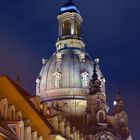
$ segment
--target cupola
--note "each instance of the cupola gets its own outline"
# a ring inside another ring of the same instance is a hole
[[[72,1],[73,0],[68,0],[61,8],[60,13],[57,17],[59,25],[59,29],[58,42],[56,43],[57,49],[60,49],[68,47],[74,47],[74,45],[77,49],[77,46],[82,49],[86,46],[85,45],[82,41],[81,34],[81,25],[83,20],[77,7]]]

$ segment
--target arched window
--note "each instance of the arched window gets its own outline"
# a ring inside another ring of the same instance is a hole
[[[69,35],[71,35],[71,21],[72,20],[68,19],[64,21],[63,24],[63,34],[64,36]]]
[[[82,87],[86,88],[87,86],[88,88],[89,80],[89,75],[86,71],[82,73],[81,74]]]
[[[105,121],[106,117],[105,111],[101,110],[100,109],[97,113],[97,117],[96,115],[97,119],[97,121],[101,123],[103,123]]]
[[[8,116],[9,120],[15,120],[15,105],[10,105],[9,108]]]
[[[61,74],[62,73],[56,72],[53,74],[53,79],[54,87],[59,88],[60,86]]]
[[[17,121],[21,121],[22,119],[22,112],[21,111],[17,111],[16,114],[16,119]]]

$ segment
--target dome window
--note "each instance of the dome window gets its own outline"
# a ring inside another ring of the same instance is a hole
[[[82,87],[87,88],[89,83],[89,75],[86,71],[82,73],[81,74],[82,86]]]
[[[54,86],[55,88],[59,88],[60,86],[61,74],[62,73],[56,72],[53,74],[53,80]]]

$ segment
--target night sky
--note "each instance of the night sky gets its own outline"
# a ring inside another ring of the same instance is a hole
[[[138,0],[75,0],[75,2],[78,6],[84,20],[82,28],[82,36],[86,44],[86,50],[90,55],[92,57],[100,57],[100,67],[106,79],[107,96],[109,105],[112,105],[116,90],[119,87],[126,103],[126,110],[129,115],[129,126],[134,140],[139,140],[140,122],[140,58],[140,1]],[[42,66],[41,60],[43,57],[48,58],[55,52],[55,44],[57,39],[58,27],[56,17],[60,11],[60,7],[64,4],[65,0],[0,0],[0,75],[8,75],[14,80],[16,79],[16,75],[19,74],[21,81],[20,85],[31,94],[35,94],[35,81]]]

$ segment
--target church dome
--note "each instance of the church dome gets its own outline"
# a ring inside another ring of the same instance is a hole
[[[43,67],[37,79],[37,95],[42,96],[40,97],[44,100],[48,100],[59,98],[75,98],[80,99],[85,97],[88,92],[88,88],[89,80],[90,80],[93,73],[93,67],[94,61],[84,50],[76,48],[67,48],[65,49],[61,49],[57,51],[51,56],[49,60],[47,60],[43,59]],[[102,75],[98,66],[98,68],[97,73],[101,79]]]
[[[39,75],[36,81],[36,94],[41,97],[43,103],[47,101],[48,107],[54,107],[58,110],[64,113],[67,118],[71,118],[73,116],[82,118],[82,115],[86,108],[86,97],[89,91],[89,82],[92,76],[94,67],[93,66],[96,62],[96,68],[98,77],[101,82],[101,86],[102,92],[105,96],[105,81],[100,71],[98,63],[98,59],[94,60],[85,52],[85,44],[81,37],[81,27],[83,19],[79,13],[79,11],[73,2],[69,0],[66,4],[61,7],[61,14],[57,15],[58,23],[58,39],[56,43],[56,52],[48,59],[43,59],[43,66]]]

